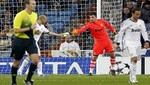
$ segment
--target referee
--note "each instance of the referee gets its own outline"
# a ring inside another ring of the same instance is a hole
[[[32,11],[35,11],[36,5],[36,1],[34,0],[24,0],[25,8],[25,9],[18,13],[17,14],[14,19],[13,26],[15,34],[14,35],[15,37],[12,44],[12,48],[11,57],[15,58],[14,59],[11,71],[12,80],[11,85],[17,85],[16,79],[18,67],[20,63],[20,61],[23,57],[26,50],[27,51],[31,57],[32,61],[31,66],[30,64],[29,72],[26,79],[25,78],[24,83],[26,83],[26,85],[33,85],[33,81],[31,81],[32,75],[33,75],[36,68],[37,68],[37,64],[39,60],[38,54],[37,47],[35,43],[35,41],[33,37],[34,29],[36,26],[37,17],[38,17],[36,13]]]

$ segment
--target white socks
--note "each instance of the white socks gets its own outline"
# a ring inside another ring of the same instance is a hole
[[[89,73],[93,73],[94,67],[95,69],[96,59],[91,59],[90,65],[90,69]]]
[[[22,63],[19,69],[18,69],[18,73],[22,73],[22,71],[24,68],[30,62],[30,59],[28,57]],[[37,73],[38,75],[42,75],[44,73],[42,72],[42,62],[41,61],[38,62],[38,64],[37,64]],[[28,71],[26,71],[26,73],[25,74],[28,73]],[[27,70],[28,70],[28,69]]]
[[[38,75],[42,75],[43,74],[42,69],[42,62],[40,60],[37,65],[37,73]]]
[[[130,72],[130,81],[134,81],[132,80],[136,81],[136,63],[132,62],[131,61]]]
[[[19,72],[23,73],[22,72],[22,71],[27,64],[29,63],[30,59],[27,57],[22,63],[18,71]]]

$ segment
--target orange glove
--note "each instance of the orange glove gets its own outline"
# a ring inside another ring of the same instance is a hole
[[[78,33],[78,31],[76,29],[71,32],[73,35],[77,35]]]

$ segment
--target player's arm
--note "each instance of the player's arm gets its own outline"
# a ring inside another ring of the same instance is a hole
[[[52,32],[48,32],[49,35],[58,36],[62,37],[64,35],[56,33]]]
[[[106,20],[103,20],[105,24],[106,27],[115,35],[116,35],[116,32],[114,27],[109,24]]]
[[[146,23],[142,22],[141,29],[141,33],[145,41],[149,41],[148,36],[148,34],[146,30],[145,24]]]
[[[14,28],[13,26],[14,30],[15,31],[13,32],[18,33],[24,32],[32,30],[36,27],[36,24],[32,25],[29,27],[21,28],[22,20],[22,15],[21,14],[17,14],[14,20],[13,24]]]
[[[89,30],[89,24],[87,24],[85,25],[79,29],[74,29],[71,33],[71,34],[76,35],[86,31],[88,28]]]
[[[62,36],[64,35],[52,32],[50,32],[44,25],[43,30],[44,28],[44,33],[46,33],[50,35],[57,36],[63,37]]]
[[[116,36],[117,36],[116,39],[117,37],[116,42],[118,46],[119,44],[122,48],[124,36],[127,28],[129,26],[128,23],[124,22],[121,24],[121,26],[120,30]]]

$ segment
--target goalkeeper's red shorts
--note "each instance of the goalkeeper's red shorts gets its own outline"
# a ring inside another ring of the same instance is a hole
[[[112,41],[106,43],[105,41],[105,43],[103,42],[94,43],[93,51],[93,55],[97,56],[97,55],[105,53],[103,52],[105,51],[107,53],[113,52],[114,51],[113,46],[111,42]]]

